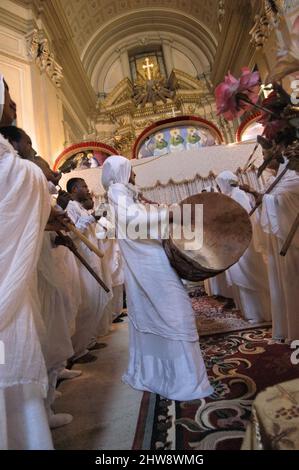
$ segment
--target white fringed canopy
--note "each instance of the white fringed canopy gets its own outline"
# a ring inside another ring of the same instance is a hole
[[[178,202],[189,196],[200,192],[210,186],[215,187],[215,178],[222,170],[230,170],[237,174],[241,182],[249,184],[256,189],[262,189],[263,181],[258,180],[253,170],[244,173],[239,169],[244,167],[255,145],[254,143],[243,143],[239,144],[222,145],[202,148],[198,150],[193,150],[173,153],[160,157],[151,157],[138,160],[131,160],[136,176],[136,182],[142,189],[145,196],[154,201],[166,203]],[[74,177],[84,178],[99,202],[104,197],[104,190],[101,184],[101,168],[93,168],[95,169],[77,170],[62,176],[62,187],[66,184],[67,180]],[[256,167],[260,164],[262,160],[260,147],[254,157]]]

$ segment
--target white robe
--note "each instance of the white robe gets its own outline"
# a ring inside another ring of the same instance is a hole
[[[98,329],[105,307],[109,300],[109,295],[101,287],[88,271],[82,263],[78,261],[78,267],[80,280],[82,300],[78,310],[75,332],[72,338],[74,351],[76,356],[82,355],[86,350],[93,338],[97,335]],[[73,238],[80,254],[85,258],[95,272],[103,279],[103,274],[101,265],[101,261],[85,244],[75,237]],[[75,225],[80,226],[80,217],[85,217],[89,215],[88,211],[84,209],[82,205],[76,201],[70,201],[67,207],[67,213]],[[90,224],[84,233],[94,245],[97,245],[97,239],[95,233],[95,224]]]
[[[225,272],[221,273],[214,277],[208,279],[204,281],[204,283],[205,289],[208,295],[211,296],[215,295],[220,296],[227,298],[233,298],[233,292],[232,287],[228,285],[227,278]]]
[[[299,339],[299,318],[298,314],[299,292],[298,286],[299,272],[299,230],[298,230],[285,257],[280,256],[279,253],[293,223],[297,215],[299,206],[299,176],[293,171],[288,171],[270,194],[264,195],[262,205],[259,211],[259,221],[266,237],[266,253],[268,257],[268,269],[271,297],[271,302],[273,322],[273,337],[276,339],[283,339],[290,341]],[[279,173],[284,169],[282,164]]]
[[[44,230],[50,211],[47,183],[40,169],[31,162],[20,159],[7,141],[0,134],[0,182],[1,186],[0,207],[0,238],[1,242],[0,259],[0,339],[5,349],[5,363],[0,365],[0,449],[49,449],[53,447],[44,406],[43,399],[46,395],[48,386],[47,373],[40,341],[44,338],[44,327],[40,314],[36,280],[36,268],[41,247]]]
[[[99,247],[104,253],[102,263],[105,281],[111,290],[111,297],[107,305],[101,322],[99,326],[99,334],[105,335],[109,332],[113,321],[116,318],[121,314],[123,306],[123,292],[124,276],[123,261],[118,242],[115,238],[110,238],[110,235],[114,229],[113,225],[106,217],[101,217],[96,226],[96,235],[98,239]]]
[[[256,250],[253,239],[249,246],[239,261],[227,270],[226,273],[228,284],[232,286],[234,299],[246,319],[254,322],[271,321],[271,312],[269,286],[267,270],[263,257]],[[222,192],[229,196],[241,205],[249,213],[251,209],[250,199],[247,194],[238,188],[230,186],[230,181],[233,179],[237,180],[236,176],[230,172],[221,172],[216,179],[216,180]],[[253,231],[255,230],[253,225]]]
[[[38,279],[39,293],[42,309],[42,313],[47,333],[46,361],[48,369],[57,368],[73,355],[73,351],[68,320],[69,312],[72,308],[67,284],[68,280],[64,275],[65,273],[59,269],[60,267],[55,254],[56,249],[53,244],[56,234],[51,232],[45,232],[40,258],[38,264]]]
[[[73,350],[69,325],[69,316],[72,311],[73,306],[72,297],[68,285],[68,278],[61,269],[55,253],[56,249],[53,244],[56,234],[51,232],[46,232],[44,235],[42,248],[38,264],[38,290],[41,306],[41,310],[47,334],[47,338],[45,352],[45,358],[48,372],[49,388],[46,403],[48,411],[54,400],[54,396],[59,370],[63,368],[66,361],[73,356]]]
[[[139,390],[144,390],[154,392],[173,400],[190,400],[205,397],[211,394],[213,390],[209,383],[199,345],[194,313],[187,293],[179,277],[171,266],[159,239],[141,240],[119,239],[119,245],[124,259],[125,283],[127,298],[128,313],[130,321],[130,355],[128,368],[123,377],[124,382]],[[108,187],[108,198],[115,210],[120,209],[117,219],[122,218],[124,223],[127,219],[127,209],[118,205],[118,196],[123,196],[128,205],[134,203],[133,194],[127,186],[131,168],[129,161],[122,157],[110,157],[104,162],[102,179],[104,187]],[[165,217],[165,213],[160,213],[160,217]]]

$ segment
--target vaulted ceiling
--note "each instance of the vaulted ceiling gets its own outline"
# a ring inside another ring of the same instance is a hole
[[[249,44],[249,32],[253,25],[255,15],[259,9],[261,0],[9,0],[29,10],[28,19],[32,11],[31,20],[27,20],[24,32],[28,32],[34,28],[43,28],[55,53],[58,63],[62,65],[64,77],[61,90],[74,102],[78,102],[78,112],[86,117],[96,110],[96,94],[104,89],[101,80],[117,56],[121,56],[123,50],[129,51],[138,46],[150,46],[164,42],[172,44],[192,61],[198,74],[209,72],[213,87],[217,85],[228,71],[239,73],[240,68],[245,65],[253,66],[254,47]]]
[[[116,24],[116,20],[119,20],[125,28],[126,19],[137,13],[143,13],[143,21],[147,22],[146,30],[151,25],[151,29],[155,29],[157,19],[162,19],[170,13],[176,12],[187,19],[191,21],[200,23],[216,36],[218,32],[217,16],[219,0],[62,0],[61,3],[66,15],[74,36],[74,41],[81,55],[82,56],[94,36],[101,31],[106,31],[110,25]]]

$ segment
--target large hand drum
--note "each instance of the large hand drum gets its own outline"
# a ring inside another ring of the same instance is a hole
[[[203,280],[214,276],[224,271],[238,261],[249,245],[252,235],[252,229],[250,219],[245,209],[232,199],[220,193],[211,193],[205,192],[190,197],[182,201],[180,205],[187,204],[192,204],[191,217],[191,226],[194,231],[194,210],[195,204],[203,204],[203,243],[201,248],[194,250],[186,250],[190,241],[183,238],[179,239],[170,238],[164,241],[164,248],[171,264],[181,278],[193,281]]]

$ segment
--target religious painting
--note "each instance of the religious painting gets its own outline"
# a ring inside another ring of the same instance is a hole
[[[94,142],[85,142],[80,144],[76,144],[64,150],[60,156],[57,159],[55,163],[54,168],[64,173],[67,173],[74,170],[81,170],[98,168],[102,166],[106,158],[113,154],[117,154],[117,151],[108,145]]]
[[[180,152],[194,150],[199,150],[203,147],[220,144],[220,139],[213,130],[195,121],[188,124],[181,124],[178,122],[159,129],[147,135],[138,147],[137,158],[143,158],[155,156],[160,156],[170,154],[176,152]]]

